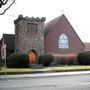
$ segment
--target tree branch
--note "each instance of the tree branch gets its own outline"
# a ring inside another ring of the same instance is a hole
[[[15,2],[15,0],[4,10],[1,14],[0,12],[0,15],[2,15],[12,6]],[[2,0],[4,1],[6,0]],[[7,3],[6,1],[5,3]],[[7,0],[7,1],[8,1],[9,0]]]
[[[8,0],[6,0],[7,1],[3,0],[3,4],[2,5],[5,5],[8,2]],[[4,2],[5,1],[5,2]]]
[[[7,0],[0,0],[0,7],[1,9],[2,5],[4,5],[9,1]]]

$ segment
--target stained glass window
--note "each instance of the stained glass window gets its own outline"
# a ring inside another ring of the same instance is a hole
[[[69,48],[69,41],[67,35],[63,33],[63,34],[60,35],[58,41],[58,47],[62,49],[66,49]]]

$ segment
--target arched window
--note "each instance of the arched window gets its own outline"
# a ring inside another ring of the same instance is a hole
[[[67,35],[63,33],[63,34],[60,35],[58,41],[58,48],[65,49],[69,48],[69,41]]]

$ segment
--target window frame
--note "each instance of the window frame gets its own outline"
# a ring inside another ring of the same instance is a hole
[[[60,35],[58,39],[58,48],[61,49],[68,49],[69,47],[69,40],[67,34],[63,33],[61,34]]]

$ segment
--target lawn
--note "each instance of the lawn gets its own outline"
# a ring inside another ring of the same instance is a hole
[[[31,72],[33,70],[30,68],[1,68],[0,72]]]
[[[42,69],[38,69],[24,68],[2,68],[0,69],[0,73],[5,73],[3,72],[12,73],[27,73],[38,72],[51,71],[59,71],[57,72],[66,71],[79,71],[86,70],[90,70],[90,66],[56,66],[54,67],[47,67]]]
[[[83,66],[75,65],[77,66],[73,65],[75,66],[63,66],[51,67],[47,67],[50,69],[56,71],[72,71],[85,70],[90,70],[90,66]]]

